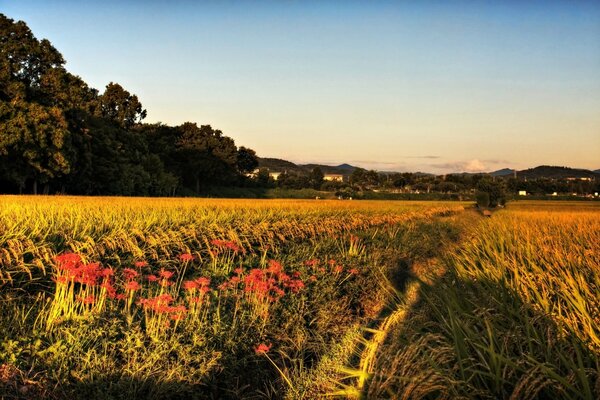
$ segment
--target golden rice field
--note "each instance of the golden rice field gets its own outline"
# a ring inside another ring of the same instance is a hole
[[[600,208],[597,203],[516,202],[484,219],[467,203],[450,202],[172,199],[4,196],[0,198],[0,398],[171,399],[310,399],[323,397],[354,398],[540,398],[597,399],[600,392]]]

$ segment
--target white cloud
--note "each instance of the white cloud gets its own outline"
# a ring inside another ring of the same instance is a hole
[[[463,168],[465,172],[481,172],[485,171],[486,167],[485,166],[481,161],[477,159],[473,159],[465,163]]]

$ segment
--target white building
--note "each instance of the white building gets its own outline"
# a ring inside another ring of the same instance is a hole
[[[324,174],[324,175],[323,179],[326,181],[332,181],[339,182],[343,182],[343,175],[339,174]]]

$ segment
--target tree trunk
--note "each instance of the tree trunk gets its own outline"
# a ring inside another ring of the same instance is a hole
[[[37,195],[37,188],[38,182],[37,184],[37,179],[34,179],[33,184],[33,194],[36,195]]]
[[[48,195],[50,190],[50,186],[49,183],[45,183],[47,184],[44,184],[43,194],[46,195]]]
[[[198,177],[196,177],[196,193],[199,194],[200,192],[200,178]]]

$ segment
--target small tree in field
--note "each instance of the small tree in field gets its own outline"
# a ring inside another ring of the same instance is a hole
[[[476,194],[477,204],[481,207],[492,207],[503,206],[506,202],[506,195],[504,181],[494,181],[490,176],[485,176],[476,184],[477,196]]]
[[[480,208],[485,208],[489,207],[490,203],[490,197],[488,193],[486,192],[477,192],[476,197],[477,206]]]

